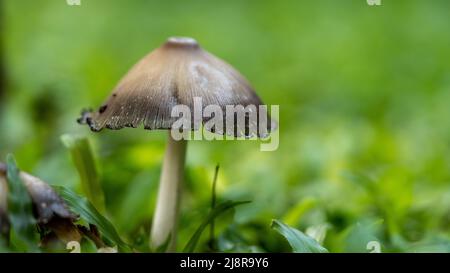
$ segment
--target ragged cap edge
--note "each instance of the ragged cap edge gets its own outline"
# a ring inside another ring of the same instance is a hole
[[[142,126],[145,130],[172,130],[172,124],[168,124],[164,126],[153,127],[144,125],[144,120],[142,119],[139,124],[122,124],[114,127],[107,125],[103,127],[97,127],[91,116],[96,113],[91,110],[83,109],[81,115],[77,120],[78,123],[82,125],[88,125],[92,132],[101,132],[104,128],[112,130],[119,130],[125,128],[138,128]],[[270,137],[270,133],[278,129],[278,122],[270,118],[270,114],[267,119],[271,121],[266,129],[267,131],[261,135],[259,133],[258,127],[254,128],[251,132],[246,132],[245,130],[232,132],[211,130],[211,128],[204,127],[204,129],[212,133],[223,135],[238,137],[250,138],[257,137],[263,139]],[[204,118],[202,121],[202,125],[205,125],[205,123],[212,118]],[[196,130],[193,125],[191,131],[198,131]],[[223,120],[226,121],[226,116],[224,116]]]

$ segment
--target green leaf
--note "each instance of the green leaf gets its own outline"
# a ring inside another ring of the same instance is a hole
[[[11,241],[14,246],[14,249],[23,252],[38,252],[38,239],[36,227],[36,221],[33,215],[32,206],[32,201],[27,190],[20,177],[20,172],[16,165],[14,157],[10,154],[7,157],[7,166],[8,196],[8,213],[11,226],[12,237]]]
[[[200,238],[202,233],[207,226],[216,218],[228,210],[240,205],[250,203],[250,201],[226,201],[218,205],[212,210],[210,212],[208,215],[200,225],[187,244],[183,250],[183,252],[188,253],[189,253],[193,252]]]
[[[271,228],[275,230],[286,238],[295,253],[326,253],[329,251],[323,247],[316,241],[310,237],[306,235],[300,231],[285,224],[278,220],[272,220]]]
[[[126,251],[130,250],[129,245],[124,242],[120,237],[116,230],[110,221],[100,214],[92,204],[85,198],[78,195],[72,191],[64,187],[54,186],[54,188],[58,193],[64,200],[68,205],[72,211],[80,215],[81,219],[89,223],[90,224],[94,224],[99,230],[104,238],[114,245],[117,245],[120,251]]]
[[[317,202],[317,200],[313,198],[307,198],[303,199],[294,206],[285,214],[282,221],[288,225],[296,225],[302,216],[316,206]]]
[[[347,234],[345,238],[345,246],[344,251],[348,253],[365,253],[369,252],[370,248],[368,245],[371,242],[377,242],[381,245],[381,240],[377,239],[377,234],[380,234],[383,222],[383,219],[373,220],[366,219],[361,222],[358,222],[352,226],[348,229]]]
[[[214,176],[212,184],[212,188],[211,205],[211,210],[215,210],[214,209],[216,205],[216,201],[217,197],[216,190],[217,181],[219,169],[220,168],[218,164],[217,163],[215,170]],[[215,235],[215,228],[214,219],[213,219],[210,224],[210,238],[209,245],[212,250],[216,249]]]
[[[94,157],[90,143],[86,137],[75,136],[66,134],[60,137],[65,147],[69,149],[72,158],[80,177],[82,190],[89,200],[100,212],[105,213],[105,203],[104,194],[100,182],[98,172],[96,166]]]
[[[144,171],[136,176],[133,180],[128,183],[128,185],[121,195],[123,196],[121,201],[118,200],[118,205],[115,211],[116,228],[122,233],[131,233],[146,219],[151,218],[152,213],[150,200],[153,198],[153,194],[157,192],[158,186],[158,179],[153,179],[159,175],[151,171]]]

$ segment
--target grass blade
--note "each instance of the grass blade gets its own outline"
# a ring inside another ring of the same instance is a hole
[[[89,200],[100,212],[105,213],[105,207],[104,194],[100,182],[91,146],[87,138],[67,134],[60,137],[66,148],[70,151],[72,159],[76,167],[80,177],[82,190]]]
[[[118,246],[119,250],[123,251],[127,251],[131,248],[122,240],[114,227],[111,222],[98,212],[94,206],[85,198],[78,195],[72,191],[64,187],[54,186],[55,189],[68,205],[73,212],[79,214],[82,219],[90,224],[96,225],[103,237],[108,241],[113,244]]]
[[[275,230],[283,236],[288,241],[292,248],[294,253],[326,253],[329,251],[323,247],[316,241],[312,238],[306,235],[300,231],[285,224],[278,220],[272,220],[271,228]]]
[[[230,209],[240,205],[250,203],[250,201],[225,201],[214,208],[208,215],[198,228],[187,244],[183,250],[183,252],[188,253],[193,252],[199,240],[201,235],[206,227],[217,217]]]
[[[217,165],[215,169],[215,171],[212,186],[211,208],[213,211],[216,205],[216,187],[219,169],[219,165]],[[214,218],[211,222],[210,227],[210,238],[209,245],[212,250],[216,249],[215,234],[214,230],[215,230]]]

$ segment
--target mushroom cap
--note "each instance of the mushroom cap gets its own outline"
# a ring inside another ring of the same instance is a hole
[[[66,203],[57,193],[54,189],[45,182],[36,177],[24,172],[20,172],[20,178],[24,184],[32,200],[34,210],[37,214],[37,219],[39,224],[48,224],[52,219],[57,218],[74,221],[79,217],[70,211]],[[8,187],[6,178],[7,176],[7,167],[5,163],[0,162],[0,223],[5,223],[7,218],[7,213],[8,209],[7,204]]]
[[[131,127],[135,128],[143,125],[145,129],[171,129],[173,124],[180,118],[171,116],[172,108],[179,104],[188,106],[193,118],[194,97],[201,97],[203,110],[207,105],[219,105],[223,111],[223,122],[234,117],[227,117],[225,109],[227,105],[255,106],[259,117],[267,118],[268,123],[266,133],[276,127],[275,123],[271,120],[266,110],[259,110],[259,106],[263,104],[247,80],[236,70],[230,65],[201,48],[199,44],[193,38],[177,37],[171,37],[162,46],[149,53],[130,69],[128,73],[123,77],[104,104],[96,111],[83,111],[82,116],[77,122],[88,124],[92,131],[99,131],[104,128],[113,129],[120,129],[126,127]],[[258,132],[258,122],[248,118],[248,114],[244,113],[246,120],[245,128],[235,128],[233,132],[211,128],[205,128],[211,132],[233,134],[237,136],[262,136]],[[203,124],[212,118],[201,118]]]

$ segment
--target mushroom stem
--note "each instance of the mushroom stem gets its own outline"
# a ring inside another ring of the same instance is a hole
[[[169,130],[168,142],[163,163],[155,212],[153,219],[150,240],[150,247],[155,250],[166,243],[170,235],[170,240],[166,248],[166,252],[175,252],[178,219],[179,203],[182,184],[182,181],[184,177],[184,168],[186,149],[187,144],[186,140],[181,140],[177,141],[173,139]]]

